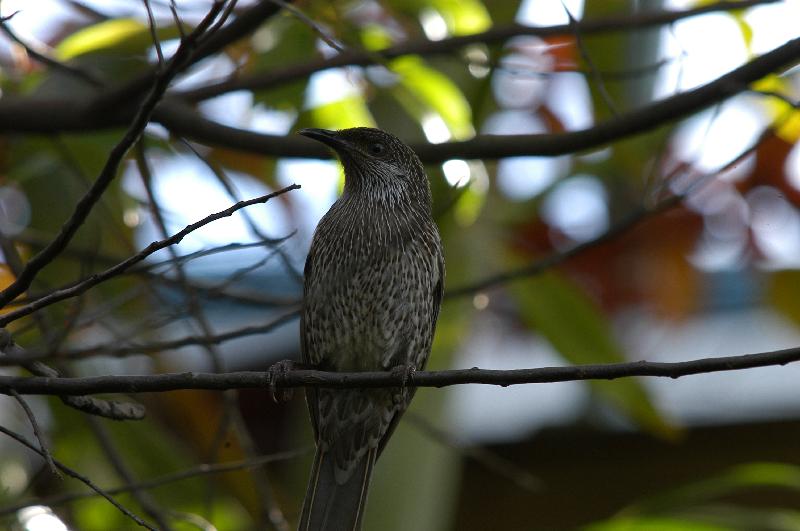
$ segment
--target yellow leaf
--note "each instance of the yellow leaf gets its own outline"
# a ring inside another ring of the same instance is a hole
[[[112,19],[88,27],[70,35],[61,42],[56,48],[56,52],[59,59],[66,60],[92,52],[118,46],[135,37],[144,36],[148,38],[149,32],[148,27],[135,19]]]

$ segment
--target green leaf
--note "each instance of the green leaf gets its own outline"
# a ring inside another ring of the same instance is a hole
[[[338,129],[362,126],[375,126],[375,122],[362,97],[358,96],[350,96],[337,101],[321,105],[310,110],[311,120],[315,126],[330,129]]]
[[[428,4],[439,12],[442,16],[447,24],[449,31],[454,35],[472,34],[484,31],[490,27],[492,23],[491,18],[486,8],[483,3],[477,0],[432,0]]]
[[[758,488],[771,488],[784,489],[800,492],[800,467],[784,463],[760,462],[762,463],[750,463],[734,467],[720,475],[700,481],[651,497],[629,508],[625,513],[646,513],[663,512],[680,507],[685,507],[730,495],[742,490]]]
[[[399,76],[400,85],[415,99],[422,105],[415,105],[406,99],[400,99],[401,103],[406,103],[406,107],[420,120],[430,109],[439,115],[444,121],[452,135],[457,139],[468,138],[474,134],[472,123],[472,113],[469,103],[459,88],[446,76],[437,70],[427,65],[421,58],[414,56],[407,56],[391,61],[390,69]]]
[[[584,531],[685,531],[689,530],[694,531],[729,531],[730,527],[706,523],[702,523],[697,521],[683,518],[661,517],[650,517],[634,518],[627,517],[623,518],[614,518],[606,522],[594,524],[584,527]]]
[[[112,48],[122,48],[132,51],[138,51],[152,42],[151,40],[148,26],[134,19],[113,19],[93,25],[69,35],[55,49],[58,59],[66,60],[89,53]]]
[[[454,35],[460,35],[476,33],[486,30],[491,26],[492,22],[491,16],[483,3],[478,0],[393,0],[388,3],[396,10],[417,16],[421,11],[433,9],[444,19],[450,33]]]
[[[311,60],[316,57],[315,46],[316,35],[307,25],[292,17],[279,17],[254,34],[251,48],[258,53],[250,64],[246,65],[254,72],[266,72],[277,71],[287,67]],[[298,110],[302,108],[303,99],[309,78],[305,77],[267,90],[259,90],[254,92],[255,101],[265,104],[272,108],[284,110]]]
[[[574,364],[617,363],[626,361],[619,346],[610,332],[610,326],[600,311],[575,284],[557,273],[547,273],[524,281],[514,293],[518,298],[523,320],[546,338],[565,359]],[[674,437],[677,431],[659,415],[645,389],[636,379],[627,378],[614,381],[590,381],[591,385],[599,394],[636,423],[651,432],[666,437]]]

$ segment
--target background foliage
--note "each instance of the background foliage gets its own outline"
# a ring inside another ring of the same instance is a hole
[[[451,0],[308,2],[237,2],[224,28],[199,44],[153,112],[151,122],[73,238],[1,316],[87,278],[215,211],[298,182],[301,188],[212,223],[106,283],[6,324],[19,347],[68,376],[266,369],[281,358],[298,359],[297,318],[304,255],[316,222],[341,188],[341,172],[326,152],[294,134],[302,127],[381,126],[412,144],[426,163],[446,252],[448,291],[429,368],[509,368],[638,360],[670,361],[789,348],[800,344],[800,183],[798,42],[792,2],[545,1]],[[659,382],[628,379],[507,388],[422,389],[376,470],[366,529],[800,529],[797,370],[788,366]],[[53,239],[99,174],[149,91],[184,37],[207,13],[211,2],[4,1],[0,58],[0,287],[10,286],[26,262]],[[54,457],[106,488],[123,485],[118,501],[160,529],[289,529],[296,522],[309,466],[311,438],[301,392],[275,404],[268,391],[186,391],[135,396],[148,409],[146,420],[117,422],[80,413],[55,398],[26,397]],[[42,461],[11,439],[0,440],[0,511],[5,526],[32,529],[128,529],[137,525],[101,497],[83,497],[80,483],[58,479]],[[0,425],[33,439],[32,427],[18,399],[0,401]]]

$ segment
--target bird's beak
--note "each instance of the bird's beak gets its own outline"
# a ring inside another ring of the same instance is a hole
[[[340,149],[349,147],[349,144],[340,137],[336,131],[316,128],[306,128],[298,132],[298,134],[302,135],[325,144],[334,150],[338,152]]]

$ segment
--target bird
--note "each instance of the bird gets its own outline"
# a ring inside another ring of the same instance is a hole
[[[344,191],[317,224],[304,268],[304,287],[300,329],[303,364],[325,371],[403,371],[404,376],[424,368],[431,349],[444,288],[445,269],[441,239],[431,211],[431,189],[421,161],[412,149],[393,135],[377,128],[358,127],[335,131],[313,128],[300,130],[299,134],[323,143],[336,153],[344,169]],[[373,467],[415,392],[404,385],[397,388],[354,389],[307,387],[306,398],[317,446],[299,525],[299,531],[358,531],[361,527]]]

